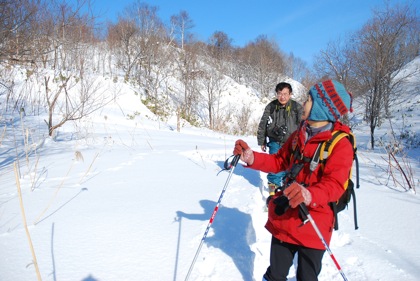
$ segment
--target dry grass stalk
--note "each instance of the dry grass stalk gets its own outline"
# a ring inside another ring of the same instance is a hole
[[[16,182],[19,197],[21,210],[23,221],[24,226],[28,240],[32,255],[34,265],[36,270],[37,278],[39,281],[42,280],[41,277],[34,249],[29,231],[27,226],[27,222],[25,213],[24,208],[22,196],[20,185],[19,176],[17,168],[16,162],[14,162],[14,167]]]
[[[80,180],[79,183],[80,184],[81,184],[83,180],[89,172],[93,164],[97,158],[99,154],[99,152],[97,152],[95,156],[87,170]]]
[[[7,126],[5,124],[0,140],[0,145],[1,145],[6,133]]]
[[[37,218],[34,223],[35,226],[40,220],[47,210],[48,210],[55,199],[59,191],[63,185],[65,180],[66,180],[70,172],[71,171],[74,164],[74,161],[72,161],[72,163],[66,175],[63,179],[62,181],[56,190],[56,191],[45,209],[44,210]]]

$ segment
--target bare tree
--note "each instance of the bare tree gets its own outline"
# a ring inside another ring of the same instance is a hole
[[[180,43],[181,49],[184,50],[185,43],[188,38],[188,34],[190,29],[191,29],[195,26],[187,11],[182,10],[178,15],[173,15],[171,18],[171,22],[174,33],[178,38],[178,40]]]
[[[194,117],[194,112],[195,114],[199,95],[199,82],[198,78],[204,73],[200,68],[198,58],[197,58],[199,51],[197,45],[194,45],[190,37],[189,30],[193,28],[194,24],[186,11],[182,11],[178,15],[171,16],[171,32],[180,44],[181,48],[176,56],[176,69],[179,75],[178,76],[183,85],[183,94],[177,95],[176,99],[177,129],[180,132],[180,120],[184,119],[191,122],[195,122]]]
[[[13,1],[9,0],[4,0],[0,2],[0,35],[2,39],[2,43],[0,45],[0,62],[5,62],[5,61],[21,63],[33,63],[33,58],[32,56],[35,49],[31,43],[36,37],[36,33],[33,24],[35,21],[39,6],[38,1],[24,0],[17,0]]]
[[[196,122],[197,105],[199,104],[202,77],[205,73],[201,67],[198,57],[198,49],[197,45],[190,44],[185,46],[185,50],[178,50],[176,61],[177,78],[181,81],[183,88],[176,95],[175,99],[177,119],[179,124],[180,120],[184,119],[192,123]],[[177,129],[179,132],[180,128],[178,125]]]
[[[165,86],[165,81],[171,73],[170,69],[174,64],[174,51],[172,47],[172,41],[167,30],[160,19],[157,14],[158,8],[139,1],[137,1],[125,9],[123,16],[120,16],[118,24],[108,26],[108,35],[107,39],[109,44],[112,48],[113,53],[117,55],[119,63],[125,70],[125,79],[130,82],[141,88],[144,92],[145,97],[144,101],[152,112],[158,115],[162,115],[166,113],[161,109],[169,108],[162,105],[167,102],[159,93]]]
[[[387,4],[384,9],[374,11],[374,16],[356,35],[352,40],[353,41],[351,54],[354,64],[354,74],[360,84],[360,89],[364,90],[365,96],[365,117],[370,125],[371,143],[373,149],[375,145],[375,140],[374,135],[376,127],[381,125],[383,119],[390,117],[389,110],[390,106],[395,102],[401,91],[401,85],[407,78],[413,75],[413,73],[401,73],[402,67],[419,54],[418,40],[419,36],[419,20],[415,13],[415,11],[408,6],[399,6],[391,7]]]
[[[209,128],[217,130],[221,122],[220,116],[221,114],[220,110],[222,93],[226,86],[227,82],[223,74],[216,68],[205,70],[204,74],[200,77],[202,82],[205,94],[204,99],[208,113],[208,122]]]
[[[111,101],[113,97],[107,96],[104,93],[105,91],[98,81],[93,78],[86,75],[79,81],[77,77],[67,73],[61,72],[58,76],[54,77],[54,82],[51,80],[51,76],[45,75],[44,78],[44,90],[48,108],[48,120],[45,121],[48,127],[49,136],[54,136],[54,131],[70,121],[80,120],[101,108]],[[51,87],[50,82],[55,83],[55,87]]]
[[[210,51],[209,55],[215,58],[218,62],[219,63],[224,61],[230,59],[230,55],[232,51],[232,39],[225,33],[221,31],[215,31],[209,39],[208,47]]]
[[[30,62],[26,68],[27,79],[32,81],[34,85],[42,85],[44,91],[35,87],[26,87],[24,92],[17,93],[16,99],[20,102],[34,102],[45,108],[49,115],[46,121],[50,135],[67,121],[80,119],[97,109],[103,103],[98,101],[97,93],[98,89],[92,86],[92,80],[86,76],[85,72],[91,44],[94,40],[93,29],[93,17],[82,12],[82,8],[88,1],[79,1],[73,6],[65,1],[28,1],[20,0],[11,7],[9,2],[0,2],[0,10],[11,17],[7,20],[12,25],[7,25],[5,20],[1,24],[5,26],[14,26],[11,34],[4,32],[8,39],[7,43],[13,42],[6,48],[7,52],[1,51],[4,58],[22,63]],[[98,99],[102,100],[101,94]]]
[[[307,63],[300,58],[299,57],[295,57],[293,53],[290,53],[289,55],[285,57],[285,70],[284,74],[289,77],[301,83],[306,87],[309,87],[314,84],[314,79],[315,81],[314,75],[310,69],[308,68]]]
[[[244,105],[241,109],[241,111],[238,116],[237,123],[238,121],[238,125],[237,129],[239,134],[244,135],[248,133],[249,133],[248,126],[249,128],[249,121],[251,118],[252,111],[251,106],[252,105]],[[253,128],[255,133],[256,129],[256,128]]]
[[[108,27],[108,33],[107,40],[110,48],[116,56],[117,60],[117,65],[123,69],[125,73],[125,79],[128,80],[131,75],[132,68],[133,68],[136,62],[138,57],[140,57],[140,49],[137,48],[136,43],[136,38],[138,31],[136,26],[133,20],[129,20],[120,18],[115,25],[111,24]]]
[[[325,50],[321,50],[319,55],[315,57],[315,62],[314,67],[320,77],[321,76],[328,77],[332,79],[335,79],[347,86],[349,86],[351,78],[351,70],[353,66],[353,60],[354,58],[350,55],[350,51],[352,47],[348,42],[348,40],[344,40],[344,41],[339,38],[338,40],[333,42],[329,42]]]
[[[284,70],[285,68],[283,55],[282,55],[276,42],[268,39],[265,35],[260,35],[255,41],[248,44],[241,50],[239,51],[241,64],[244,69],[243,73],[247,76],[248,83],[253,87],[259,91],[262,97],[266,97],[271,93],[274,86],[284,75]]]
[[[159,100],[158,91],[162,82],[167,78],[167,74],[169,70],[168,66],[173,65],[171,64],[172,58],[171,41],[163,24],[157,15],[157,7],[150,6],[146,4],[139,4],[134,6],[132,15],[138,29],[137,49],[140,49],[140,55],[135,65],[135,75],[137,82],[144,90],[147,98],[156,104]]]
[[[227,82],[225,75],[227,60],[229,60],[232,48],[231,43],[231,39],[224,32],[216,31],[209,39],[208,45],[197,43],[196,46],[201,56],[200,58],[204,64],[202,68],[202,74],[199,78],[202,86],[203,97],[202,102],[206,105],[208,120],[204,120],[212,130],[222,130],[225,126],[223,113],[221,113],[221,99],[222,93],[225,89]]]

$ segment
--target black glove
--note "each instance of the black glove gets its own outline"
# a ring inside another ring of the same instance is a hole
[[[283,215],[290,207],[289,203],[289,199],[285,196],[283,195],[278,197],[272,202],[276,205],[275,209],[275,213],[279,216]]]

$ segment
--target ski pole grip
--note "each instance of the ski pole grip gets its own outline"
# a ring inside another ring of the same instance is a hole
[[[233,167],[237,167],[236,166],[240,158],[240,155],[231,155],[230,157],[225,160],[224,165],[224,170],[229,170]]]
[[[303,212],[305,216],[308,216],[309,215],[309,211],[307,207],[304,203],[301,203],[299,206],[302,211]]]
[[[232,166],[236,167],[236,166],[239,161],[240,157],[239,153],[238,155],[235,155],[231,163]]]

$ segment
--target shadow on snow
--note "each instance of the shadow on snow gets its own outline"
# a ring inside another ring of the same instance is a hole
[[[242,276],[242,280],[249,281],[253,279],[255,253],[250,249],[250,245],[256,242],[256,238],[251,216],[248,214],[240,211],[236,208],[229,208],[225,206],[221,206],[218,210],[211,227],[213,230],[213,235],[205,238],[204,242],[208,246],[214,247],[221,250],[231,258]],[[191,220],[200,220],[204,221],[210,219],[214,211],[217,202],[209,200],[201,200],[199,204],[203,207],[204,212],[200,214],[187,214],[181,211],[176,212],[180,221],[183,218]],[[205,252],[200,254],[205,256]]]
[[[260,172],[249,168],[245,168],[242,164],[238,163],[233,173],[234,175],[241,176],[247,180],[252,186],[259,187],[261,183],[261,181]],[[222,161],[217,161],[216,163],[221,169],[222,171],[224,168],[224,162]],[[227,169],[225,172],[229,172]]]

